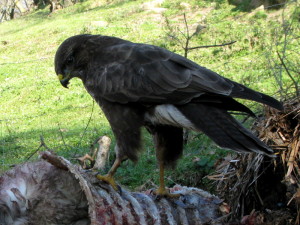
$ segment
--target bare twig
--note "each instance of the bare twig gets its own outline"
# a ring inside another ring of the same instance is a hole
[[[92,109],[88,122],[83,133],[79,143],[78,142],[78,147],[80,145],[82,140],[84,136],[87,131],[87,129],[91,121],[94,110],[95,102],[93,99]]]
[[[185,52],[184,57],[187,58],[189,47],[188,49],[189,43],[189,42],[193,36],[190,36],[189,33],[189,28],[187,22],[186,15],[184,12],[184,19],[186,30],[186,37],[185,35],[186,40],[184,50]]]
[[[279,59],[281,63],[281,64],[284,68],[287,73],[287,74],[292,81],[294,85],[296,92],[296,96],[300,96],[298,95],[300,94],[297,81],[294,79],[286,65],[283,59],[278,51],[278,49],[276,52]]]
[[[74,152],[73,158],[74,156],[75,158],[76,153],[77,155],[77,150],[81,143],[85,134],[87,131],[87,129],[91,121],[93,115],[95,102],[93,99],[92,109],[89,119],[84,130],[80,140],[77,145],[77,147],[75,151]]]
[[[90,154],[85,154],[84,156],[76,158],[80,163],[83,169],[91,169],[100,170],[104,169],[108,156],[108,153],[110,149],[111,139],[106,136],[102,136],[96,140],[91,146],[91,150]],[[94,148],[97,143],[100,145],[96,148]]]
[[[60,135],[62,139],[64,146],[68,147],[67,146],[63,135],[62,130],[59,123],[58,124]]]
[[[77,158],[78,160],[82,162],[86,160],[94,161],[94,160],[89,154],[85,154],[84,156]]]
[[[229,45],[236,43],[236,41],[232,41],[230,42],[221,44],[211,45],[200,46],[188,48],[188,50],[192,50],[201,48],[205,48],[218,47]]]
[[[89,154],[86,154],[83,156],[76,159],[78,160],[80,164],[83,169],[90,169],[93,165],[95,161]],[[87,160],[90,161],[91,166],[88,166],[86,162]]]
[[[184,57],[188,59],[188,54],[190,50],[198,49],[202,48],[219,47],[230,45],[236,42],[237,41],[232,41],[228,43],[219,44],[193,47],[189,47],[191,39],[201,31],[204,27],[200,25],[198,25],[195,31],[191,36],[190,34],[190,30],[189,28],[186,14],[184,13],[183,15],[185,28],[185,32],[184,32],[179,29],[177,30],[184,39],[184,40],[181,39],[176,35],[174,27],[170,24],[169,18],[165,18],[168,31],[167,35],[178,42],[181,46],[181,47],[184,51]],[[187,144],[188,141],[189,131],[185,129],[184,132],[183,138],[184,140],[184,144]]]
[[[45,144],[43,136],[41,134],[40,138],[40,142],[41,142],[38,148],[30,154],[26,160],[27,161],[35,154],[40,150],[40,148],[44,147],[46,150],[51,151],[53,151]]]

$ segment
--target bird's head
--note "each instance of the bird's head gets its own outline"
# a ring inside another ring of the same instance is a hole
[[[78,35],[71,37],[67,39],[61,44],[56,53],[55,58],[55,71],[59,79],[61,84],[67,89],[69,82],[73,77],[77,77],[83,79],[85,69],[88,63],[88,59],[89,55],[86,50],[85,45],[88,40],[93,36],[85,34],[86,35]]]

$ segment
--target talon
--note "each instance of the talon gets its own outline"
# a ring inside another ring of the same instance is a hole
[[[153,192],[159,197],[165,197],[174,198],[178,198],[182,195],[178,194],[173,194],[168,191],[165,187],[160,187],[155,191]]]
[[[117,185],[114,179],[111,175],[107,174],[108,175],[99,175],[99,174],[96,176],[97,178],[98,179],[105,182],[109,184],[113,187],[114,190],[118,191],[119,189],[119,185]]]
[[[159,164],[160,174],[160,180],[159,184],[160,182],[159,188],[155,191],[154,192],[157,196],[158,197],[164,197],[175,198],[179,198],[180,196],[180,194],[173,194],[168,191],[165,186],[164,177],[164,164],[162,163]]]
[[[113,188],[113,189],[117,191],[119,190],[120,193],[122,193],[121,189],[117,183],[116,183],[114,178],[113,177],[117,169],[120,165],[121,163],[121,159],[117,158],[114,163],[110,170],[109,170],[108,174],[104,175],[99,175],[101,174],[96,175],[97,179],[98,179],[105,182],[110,184]]]

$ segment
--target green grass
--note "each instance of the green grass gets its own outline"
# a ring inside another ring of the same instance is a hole
[[[233,41],[238,41],[234,45],[218,48],[211,48],[194,50],[189,53],[189,58],[227,77],[243,83],[253,88],[272,95],[279,90],[269,70],[265,55],[266,47],[271,41],[272,30],[276,24],[272,23],[273,19],[268,21],[268,12],[252,14],[236,10],[235,6],[229,5],[224,1],[190,1],[191,9],[183,11],[180,5],[181,1],[166,0],[162,5],[166,10],[163,15],[144,10],[141,4],[147,1],[142,0],[130,1],[113,1],[109,4],[104,1],[93,1],[89,0],[50,14],[48,7],[18,19],[6,22],[0,24],[0,102],[0,171],[7,170],[11,165],[23,162],[39,147],[41,134],[49,147],[59,154],[71,159],[89,151],[90,144],[98,137],[105,134],[113,138],[109,125],[102,112],[85,90],[79,80],[72,80],[69,90],[61,87],[54,72],[53,58],[60,43],[67,38],[75,34],[88,33],[116,36],[136,42],[142,42],[158,45],[183,55],[183,50],[178,43],[168,37],[164,17],[168,17],[173,28],[185,32],[183,17],[185,11],[191,31],[198,23],[207,27],[192,39],[190,46],[209,45]],[[181,184],[199,186],[204,182],[202,178],[213,168],[213,163],[226,152],[221,151],[209,140],[202,135],[193,134],[182,158],[179,162],[176,170],[170,170],[167,174],[169,185],[177,182]],[[125,162],[123,167],[119,170],[117,175],[122,184],[134,189],[150,181],[157,183],[158,176],[156,162],[151,137],[145,132],[145,151],[138,163]],[[105,26],[98,26],[92,21],[104,21]],[[111,150],[110,165],[114,158]],[[178,30],[178,38],[184,39]],[[275,19],[280,22],[280,14]],[[257,104],[248,106],[256,108]],[[31,159],[37,158],[36,154]]]

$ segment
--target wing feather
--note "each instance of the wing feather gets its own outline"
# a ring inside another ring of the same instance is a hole
[[[243,98],[253,100],[267,104],[277,108],[281,107],[280,103],[270,97],[258,92],[252,90],[242,85],[225,78],[210,70],[200,66],[193,62],[179,55],[159,47],[145,44],[138,44],[114,38],[111,42],[107,41],[108,37],[104,37],[108,46],[103,46],[100,35],[97,40],[93,40],[94,43],[100,42],[92,47],[95,55],[92,57],[87,75],[86,88],[92,90],[105,99],[110,101],[122,103],[134,102],[155,103],[169,103],[184,104],[202,95],[207,94]]]

